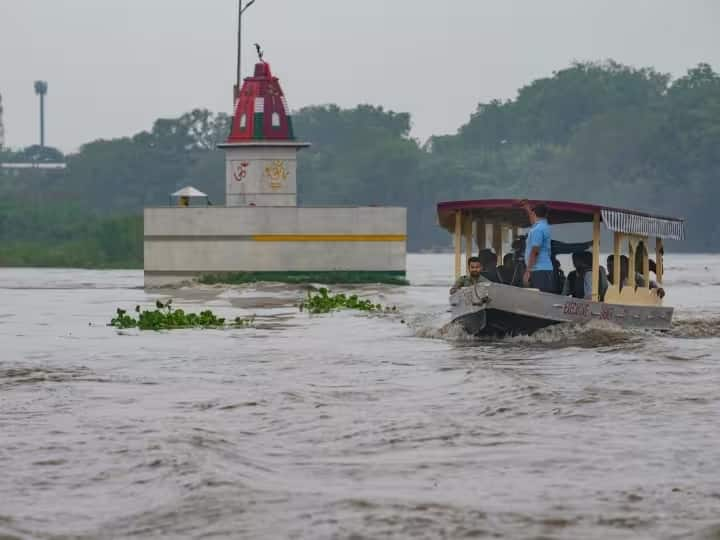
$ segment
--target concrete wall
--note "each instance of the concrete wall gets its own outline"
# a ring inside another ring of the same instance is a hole
[[[205,273],[244,271],[324,271],[340,270],[405,272],[406,264],[406,208],[360,207],[311,208],[285,207],[225,207],[173,208],[150,208],[145,210],[144,250],[146,286],[169,284]]]
[[[244,206],[252,204],[259,206],[295,206],[297,199],[296,161],[297,153],[297,146],[264,146],[266,147],[236,145],[225,147],[226,157],[226,206]]]

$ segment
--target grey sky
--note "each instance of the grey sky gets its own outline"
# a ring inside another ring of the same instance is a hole
[[[520,86],[578,60],[611,58],[637,66],[650,65],[677,76],[702,60],[720,69],[720,1],[710,0],[259,0],[245,13],[244,75],[255,60],[252,42],[260,42],[293,107],[333,102],[347,107],[366,102],[413,114],[414,135],[424,140],[428,135],[453,132],[467,119],[479,101],[513,97]],[[32,82],[40,78],[49,81],[47,142],[68,152],[93,139],[128,135],[150,127],[155,118],[178,115],[197,106],[230,113],[235,69],[236,0],[0,0],[0,88],[5,108],[6,143],[14,148],[37,142],[38,113]]]

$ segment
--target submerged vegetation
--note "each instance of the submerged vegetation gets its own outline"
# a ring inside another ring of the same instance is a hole
[[[137,328],[141,330],[162,330],[192,328],[206,328],[247,327],[253,323],[253,319],[237,317],[231,322],[227,323],[225,318],[219,317],[209,310],[202,311],[198,314],[194,313],[187,313],[181,309],[172,309],[172,299],[164,303],[156,301],[156,310],[142,310],[139,305],[134,308],[138,318],[119,307],[116,311],[116,316],[111,320],[109,325],[120,329]]]
[[[370,312],[397,312],[396,306],[389,307],[385,307],[380,304],[371,301],[367,299],[361,299],[356,295],[347,295],[340,293],[333,296],[327,288],[320,288],[316,294],[309,290],[306,298],[300,305],[300,310],[315,314],[327,313],[341,309],[349,309]]]
[[[293,284],[307,284],[311,283],[334,284],[357,284],[378,283],[396,285],[408,285],[403,272],[341,271],[321,271],[313,272],[290,271],[286,272],[233,272],[213,274],[206,274],[200,277],[198,281],[204,284],[240,284],[260,282],[279,282]]]

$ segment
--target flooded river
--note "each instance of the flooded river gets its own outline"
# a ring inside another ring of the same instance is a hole
[[[410,287],[367,286],[355,290],[382,303],[398,306],[399,314],[378,316],[345,312],[316,317],[297,311],[301,289],[277,285],[183,289],[156,294],[143,291],[141,271],[0,269],[0,538],[355,538],[595,538],[720,539],[720,256],[669,256],[666,263],[668,303],[677,306],[675,327],[667,334],[631,333],[600,325],[587,328],[555,327],[532,337],[482,343],[445,326],[451,257],[443,255],[409,256]],[[177,306],[198,311],[206,307],[229,317],[256,314],[255,328],[156,332],[120,331],[105,326],[117,307],[131,309],[171,296]]]

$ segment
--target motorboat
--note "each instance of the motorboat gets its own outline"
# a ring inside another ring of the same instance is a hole
[[[522,231],[531,225],[525,206],[533,207],[542,203],[548,208],[548,221],[555,235],[561,228],[556,225],[588,223],[592,225],[592,241],[570,244],[553,241],[553,252],[569,253],[590,248],[592,255],[592,296],[579,298],[527,288],[516,282],[484,281],[456,290],[449,299],[453,322],[460,324],[469,334],[494,336],[531,334],[541,328],[560,323],[585,323],[591,321],[606,321],[624,328],[667,330],[672,326],[673,307],[664,305],[663,271],[664,239],[683,240],[685,235],[684,219],[653,215],[637,211],[576,202],[505,199],[476,200],[440,202],[437,207],[439,225],[452,233],[454,238],[454,273],[456,278],[461,275],[464,249],[465,261],[473,254],[474,249],[493,249],[499,261],[503,261],[503,249],[509,245],[515,263],[519,268],[523,264],[524,238]],[[602,298],[600,289],[601,264],[600,256],[601,226],[613,236],[613,259],[612,276],[622,276],[609,285]],[[648,249],[650,239],[654,239],[655,259],[651,260]],[[624,275],[621,269],[621,259],[625,259]],[[651,280],[651,266],[656,278]]]

